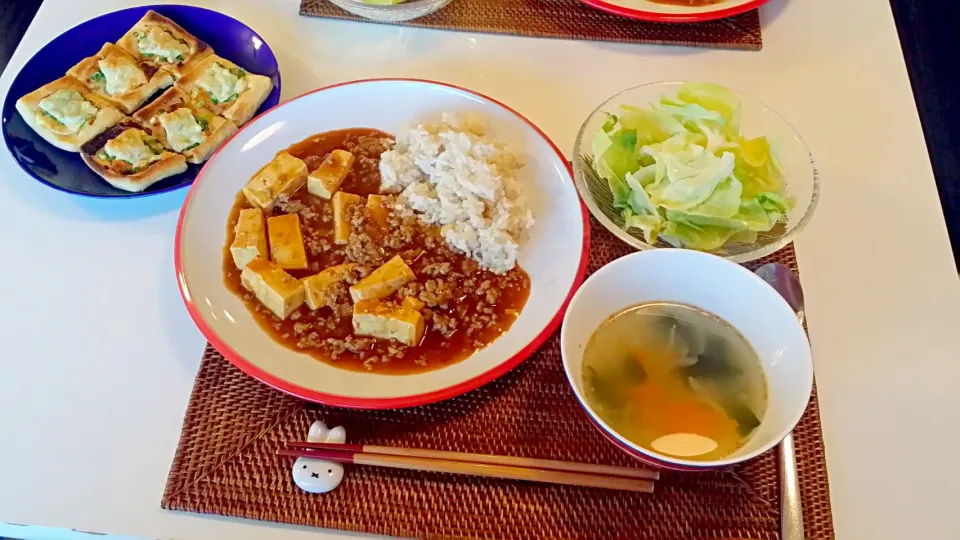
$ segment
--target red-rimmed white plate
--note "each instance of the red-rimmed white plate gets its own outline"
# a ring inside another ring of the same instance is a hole
[[[670,3],[664,3],[647,0],[579,0],[584,4],[610,13],[628,18],[658,22],[679,23],[699,22],[730,17],[750,10],[758,8],[770,0],[723,0],[716,3],[694,6],[688,6]]]
[[[585,272],[589,242],[586,211],[577,195],[566,159],[553,143],[530,121],[498,101],[468,90],[429,81],[388,79],[350,82],[316,90],[275,107],[245,126],[214,155],[197,177],[181,210],[175,240],[175,262],[180,290],[192,318],[209,341],[233,364],[264,383],[301,398],[331,405],[356,408],[394,408],[421,405],[453,397],[483,385],[512,369],[537,349],[558,326],[564,310]],[[318,132],[353,127],[372,127],[391,133],[425,120],[439,117],[440,112],[477,113],[485,117],[492,137],[506,142],[526,157],[521,177],[536,221],[517,258],[532,279],[529,300],[511,329],[492,344],[459,363],[426,373],[393,376],[340,369],[280,346],[259,328],[241,301],[224,286],[220,267],[228,216],[235,197],[247,180],[279,151]]]

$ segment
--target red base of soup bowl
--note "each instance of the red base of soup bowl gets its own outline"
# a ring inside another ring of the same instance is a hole
[[[773,448],[797,425],[808,403],[813,383],[812,356],[805,332],[789,305],[766,283],[744,267],[716,256],[689,250],[659,249],[639,252],[619,259],[596,272],[583,284],[573,298],[565,315],[561,332],[561,348],[565,372],[578,401],[590,420],[604,436],[619,448],[648,465],[678,471],[700,471],[733,465],[753,458]],[[738,450],[720,459],[702,460],[680,458],[662,454],[632,442],[601,418],[586,397],[582,374],[584,353],[591,336],[610,317],[628,308],[649,302],[680,303],[690,305],[720,317],[743,335],[758,355],[767,383],[767,407],[757,427]]]

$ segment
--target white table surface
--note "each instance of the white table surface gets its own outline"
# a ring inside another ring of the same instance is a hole
[[[709,80],[747,91],[789,117],[812,148],[822,173],[823,198],[813,222],[797,243],[816,364],[835,522],[839,538],[957,538],[960,426],[960,352],[960,285],[888,2],[873,0],[775,0],[763,9],[765,48],[759,53],[546,40],[397,28],[298,17],[296,0],[226,1],[203,2],[253,26],[275,50],[282,68],[284,99],[328,83],[368,77],[401,76],[449,81],[494,96],[527,115],[569,153],[581,122],[596,104],[620,89],[665,78]],[[31,180],[4,151],[0,153],[0,228],[5,261],[0,271],[0,503],[0,536],[42,537],[64,533],[16,524],[157,538],[312,539],[337,533],[162,511],[159,504],[204,341],[182,305],[174,278],[172,255],[175,221],[186,190],[139,200],[101,201],[66,196]],[[0,96],[31,53],[78,21],[131,4],[120,0],[46,0],[0,80]]]

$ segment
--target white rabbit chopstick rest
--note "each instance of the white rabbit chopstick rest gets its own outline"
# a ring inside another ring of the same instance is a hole
[[[295,461],[292,471],[293,480],[299,488],[309,493],[327,493],[338,487],[344,477],[344,470],[341,464],[325,460],[301,457]],[[329,430],[323,421],[316,421],[311,425],[307,438],[307,442],[322,442],[343,444],[346,440],[346,431],[341,425]]]

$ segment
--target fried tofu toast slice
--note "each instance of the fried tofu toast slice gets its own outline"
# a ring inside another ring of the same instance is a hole
[[[131,114],[140,107],[157,92],[172,85],[174,78],[170,73],[150,64],[140,62],[131,54],[117,45],[106,43],[96,55],[83,59],[66,73],[77,79],[91,90],[127,114]]]
[[[222,57],[215,55],[210,55],[195,64],[192,69],[177,81],[177,85],[194,101],[241,126],[251,119],[273,90],[273,82],[269,77],[251,73]]]
[[[183,154],[189,163],[199,164],[205,162],[221,144],[238,130],[237,126],[228,120],[192,103],[178,88],[172,87],[152,102],[134,114],[134,118],[148,128],[154,136],[172,151]]]
[[[49,143],[58,148],[72,152],[79,152],[82,146],[125,118],[122,112],[113,105],[90,90],[74,77],[65,76],[41,87],[20,98],[16,103],[16,108],[26,123]]]
[[[208,45],[191,34],[174,21],[150,9],[116,44],[127,51],[137,60],[168,72],[176,79],[181,77],[191,70],[202,60],[213,53],[213,49]]]
[[[83,147],[81,156],[85,163],[102,178],[113,186],[128,192],[141,192],[160,180],[186,171],[187,167],[185,157],[169,151],[139,124],[129,119],[111,128]]]

